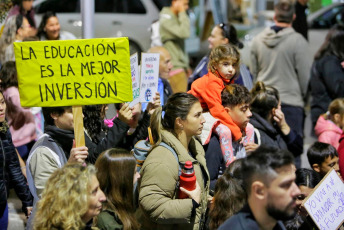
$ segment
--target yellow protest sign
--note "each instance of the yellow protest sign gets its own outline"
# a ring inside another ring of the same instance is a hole
[[[130,62],[129,45],[128,38],[103,38],[101,39],[88,39],[26,42],[15,42],[14,45],[15,54],[21,105],[27,107],[39,106],[40,107],[65,106],[99,104],[106,104],[133,100]]]

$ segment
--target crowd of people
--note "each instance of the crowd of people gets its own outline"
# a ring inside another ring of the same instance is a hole
[[[23,211],[28,218],[27,229],[122,229],[127,230],[148,229],[316,229],[317,225],[310,216],[302,203],[333,168],[341,179],[344,175],[344,97],[344,25],[336,25],[331,29],[312,62],[309,52],[307,40],[308,36],[303,27],[296,29],[305,18],[297,18],[302,21],[293,25],[295,10],[304,12],[306,8],[302,1],[279,0],[275,6],[275,24],[267,28],[253,39],[251,51],[251,66],[241,64],[240,50],[243,46],[238,37],[235,27],[226,21],[214,26],[209,37],[209,52],[192,72],[183,42],[190,34],[190,23],[187,14],[189,0],[172,0],[171,5],[162,9],[159,21],[162,46],[151,47],[147,52],[160,54],[157,92],[150,103],[138,103],[131,107],[128,103],[115,103],[116,116],[109,118],[105,115],[109,105],[87,105],[83,106],[85,145],[76,147],[73,120],[78,118],[74,117],[71,106],[60,107],[24,108],[20,105],[20,98],[13,46],[13,42],[76,39],[72,33],[62,31],[55,12],[46,12],[39,26],[35,22],[32,0],[18,0],[9,12],[0,40],[0,229],[8,229],[8,206],[7,201],[9,190],[12,186],[23,205]],[[301,168],[301,155],[304,151],[304,135],[305,107],[310,93],[311,99],[312,128],[319,139],[307,149],[307,157],[311,168]],[[180,178],[187,162],[191,162],[195,180],[194,190],[180,186]],[[141,141],[148,149],[142,149],[137,145]],[[137,157],[139,151],[147,152]]]

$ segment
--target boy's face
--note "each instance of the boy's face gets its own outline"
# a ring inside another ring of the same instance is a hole
[[[231,117],[233,121],[241,130],[245,130],[246,127],[248,122],[249,122],[250,118],[252,115],[249,104],[239,104],[241,105],[237,105],[231,108],[229,107],[225,107],[225,109]]]
[[[338,173],[339,169],[339,163],[338,165],[339,158],[336,156],[335,155],[332,159],[330,155],[321,163],[317,170],[316,167],[313,167],[315,171],[318,171],[322,176],[326,175],[333,167]]]

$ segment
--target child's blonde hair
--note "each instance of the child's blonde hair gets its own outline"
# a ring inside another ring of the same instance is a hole
[[[209,59],[208,68],[211,72],[215,74],[216,72],[216,65],[218,65],[221,61],[225,60],[229,60],[233,62],[233,65],[236,71],[236,76],[237,76],[239,72],[240,60],[240,54],[237,48],[233,45],[229,44],[224,44],[226,45],[221,45],[213,49],[210,54]]]

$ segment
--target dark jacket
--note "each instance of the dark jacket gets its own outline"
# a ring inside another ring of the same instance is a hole
[[[263,145],[269,146],[276,147],[280,149],[288,150],[293,153],[294,156],[297,156],[303,153],[303,141],[302,137],[292,130],[291,129],[289,135],[285,135],[279,131],[279,129],[272,125],[258,114],[252,111],[252,116],[250,119],[250,123],[254,126],[257,131],[258,129],[260,136],[260,144],[259,142],[257,132],[255,138],[255,143]]]
[[[8,129],[6,133],[0,132],[0,193],[0,206],[6,205],[9,192],[9,184],[11,183],[14,187],[16,193],[22,202],[24,211],[28,207],[32,206],[32,197],[30,193],[29,188],[23,175],[20,167],[19,160],[12,141],[11,135]]]
[[[332,55],[326,55],[320,59],[315,61],[312,67],[311,74],[310,87],[312,99],[311,104],[311,116],[313,127],[314,127],[320,115],[327,112],[328,107],[332,100],[340,97],[344,97],[344,70],[341,65],[341,61],[336,56]]]
[[[214,194],[215,186],[217,180],[219,176],[223,173],[226,168],[226,165],[223,157],[219,139],[217,135],[216,134],[212,134],[211,138],[208,144],[204,146],[205,156],[207,166],[210,178],[210,194],[212,195]]]
[[[258,230],[260,229],[258,224],[255,219],[248,205],[245,205],[243,209],[236,214],[225,221],[218,229],[219,230],[227,230],[231,229],[236,230]],[[273,230],[286,230],[286,229],[281,221],[278,221],[276,225],[274,226]]]
[[[134,132],[130,135],[125,134],[121,141],[118,143],[118,147],[120,147],[129,150],[129,151],[133,149],[134,145],[140,140],[143,140],[148,138],[148,128],[150,124],[150,115],[146,110],[143,114],[143,115],[139,122],[137,127]],[[117,120],[119,119],[114,119]]]
[[[308,39],[308,28],[307,17],[305,12],[308,7],[306,6],[308,5],[302,5],[297,1],[296,0],[295,7],[295,11],[296,17],[292,24],[292,26],[296,32],[300,33],[307,41]]]

